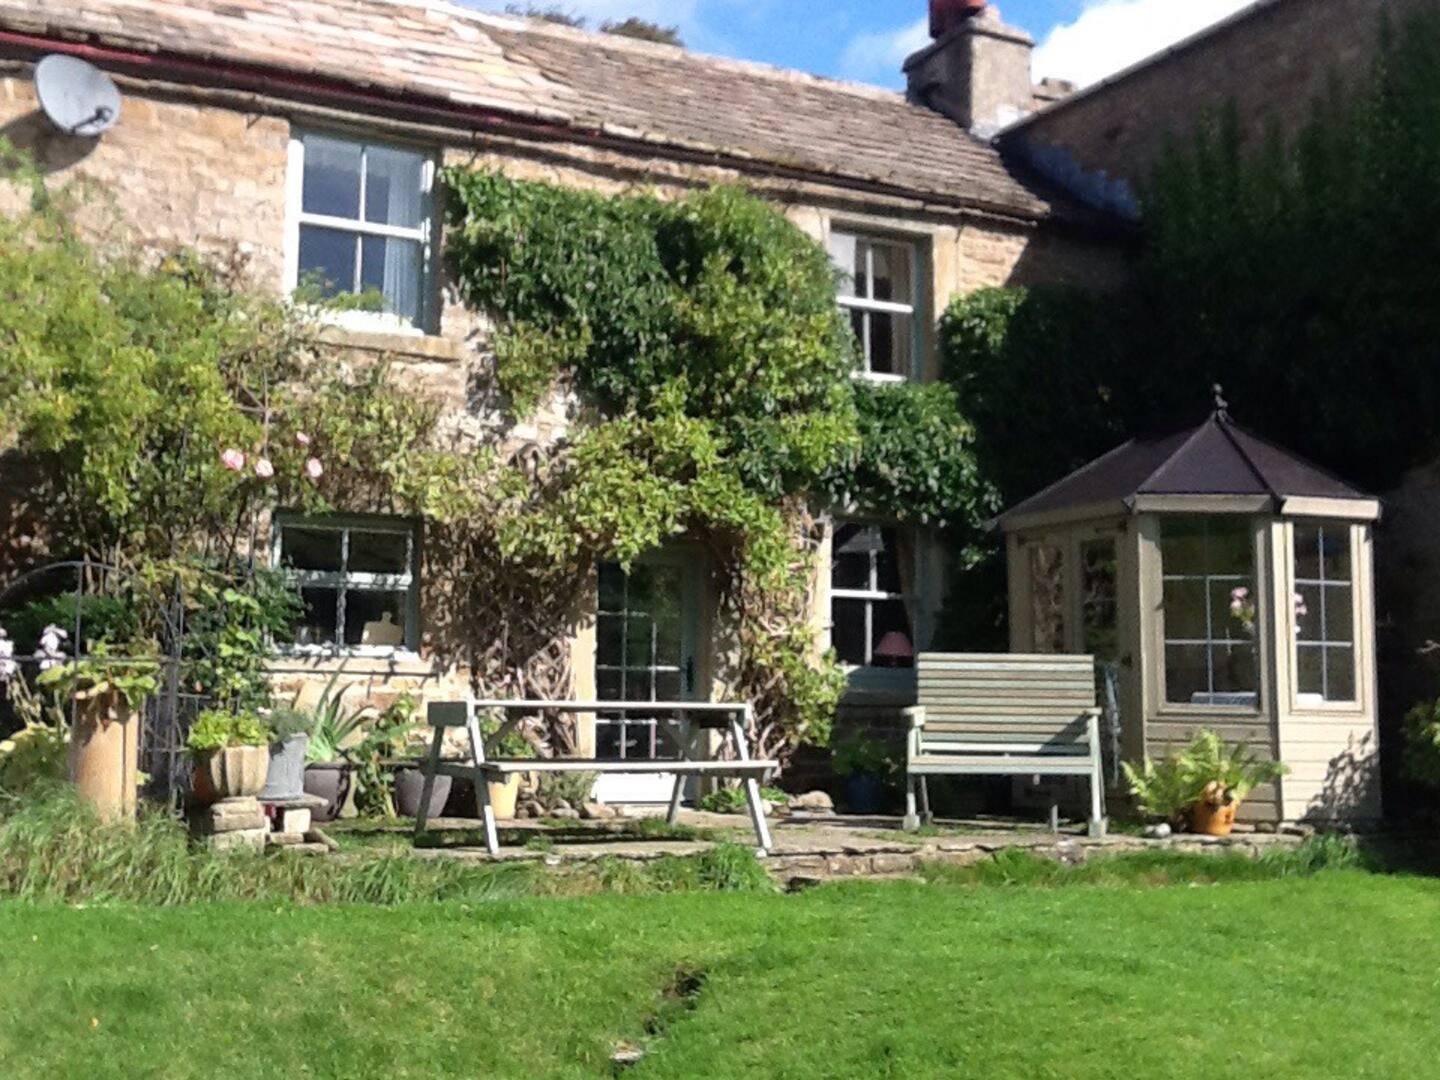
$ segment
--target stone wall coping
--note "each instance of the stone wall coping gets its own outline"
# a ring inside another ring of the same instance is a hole
[[[390,355],[395,358],[447,363],[459,363],[464,359],[466,348],[462,343],[444,336],[428,334],[409,334],[401,332],[365,329],[333,324],[324,326],[319,330],[319,339],[322,343],[346,349]]]

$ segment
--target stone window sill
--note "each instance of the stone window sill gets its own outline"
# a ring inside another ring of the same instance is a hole
[[[417,334],[332,324],[322,327],[319,335],[322,342],[345,349],[383,354],[405,359],[434,362],[457,363],[463,359],[464,346],[460,343],[439,335]]]

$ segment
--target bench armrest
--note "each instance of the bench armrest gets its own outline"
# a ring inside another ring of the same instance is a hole
[[[917,730],[923,728],[925,720],[925,706],[914,706],[903,709],[903,715],[906,719],[909,730]]]

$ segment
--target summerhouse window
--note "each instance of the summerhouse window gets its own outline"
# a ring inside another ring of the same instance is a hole
[[[856,336],[860,375],[880,381],[900,381],[910,378],[915,367],[917,291],[917,253],[915,245],[891,239],[870,237],[834,230],[830,236],[830,256],[842,274],[838,301],[849,317]]]
[[[911,606],[913,599],[913,549],[899,529],[860,522],[842,522],[837,525],[833,542],[831,589],[832,643],[841,663],[855,667],[914,667],[914,639]]]
[[[1163,568],[1163,620],[1166,700],[1172,704],[1253,707],[1258,703],[1258,672],[1256,638],[1259,615],[1255,573],[1255,544],[1251,523],[1244,518],[1190,517],[1164,520],[1161,529],[1161,556]]]
[[[291,141],[291,219],[290,288],[305,300],[345,298],[334,310],[400,326],[423,326],[432,211],[433,164],[429,155],[411,148],[307,132]]]
[[[1350,526],[1343,524],[1297,524],[1294,528],[1294,619],[1296,643],[1297,689],[1301,699],[1329,702],[1354,702],[1356,695],[1355,611],[1354,565]]]
[[[274,543],[274,562],[299,591],[304,609],[294,627],[293,644],[300,648],[365,652],[415,648],[418,638],[418,539],[415,524],[401,520],[357,520],[322,518],[281,518],[276,525]]]

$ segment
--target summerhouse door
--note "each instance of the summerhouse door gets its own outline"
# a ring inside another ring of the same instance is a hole
[[[600,565],[595,684],[600,700],[670,702],[694,700],[697,694],[696,633],[700,581],[695,558],[669,552],[640,561],[627,572],[615,563]],[[689,736],[686,725],[669,713],[596,714],[595,753],[600,759],[653,760],[677,757]],[[597,800],[614,803],[668,803],[675,779],[672,774],[634,776],[602,776],[596,788]]]

